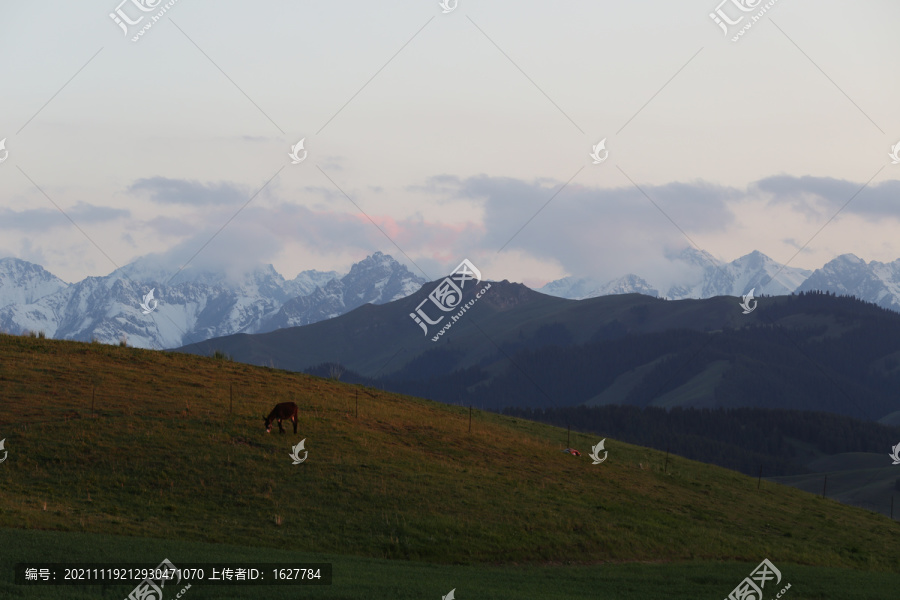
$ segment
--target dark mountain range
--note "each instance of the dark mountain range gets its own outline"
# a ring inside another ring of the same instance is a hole
[[[816,292],[760,299],[756,310],[745,316],[736,298],[722,297],[700,300],[667,301],[634,294],[573,301],[541,295],[520,284],[497,282],[436,342],[432,341],[437,325],[426,335],[409,316],[437,284],[431,282],[409,297],[378,306],[366,305],[339,317],[304,327],[284,329],[266,334],[229,336],[185,347],[181,351],[207,355],[221,350],[239,361],[307,372],[324,363],[341,364],[349,381],[363,381],[388,389],[452,403],[463,403],[498,410],[504,407],[557,408],[568,406],[618,404],[636,406],[718,408],[749,407],[825,411],[871,421],[896,419],[900,404],[895,395],[900,386],[900,314],[855,299]],[[465,290],[463,301],[473,300],[475,288]]]

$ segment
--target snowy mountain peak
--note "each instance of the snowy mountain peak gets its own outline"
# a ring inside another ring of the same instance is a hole
[[[409,272],[406,267],[398,262],[391,255],[386,255],[377,250],[375,253],[352,265],[349,273],[344,277],[359,278],[362,274],[381,273],[387,273],[397,271]]]
[[[16,258],[5,258],[0,260],[0,307],[16,304],[29,304],[37,300],[66,288],[68,284],[50,273],[39,265]]]
[[[774,261],[759,251],[754,250],[754,251],[735,260],[732,264],[744,265],[750,268],[754,268],[758,269],[769,263],[774,263]]]
[[[306,270],[300,273],[292,280],[284,282],[284,287],[289,297],[307,296],[313,293],[317,287],[323,287],[331,281],[340,279],[342,275],[335,271],[324,272],[315,270]]]
[[[573,299],[583,299],[588,297],[593,291],[598,289],[605,284],[590,278],[577,278],[572,276],[568,276],[561,279],[553,281],[536,290],[537,291],[548,295]]]
[[[677,251],[670,251],[665,254],[667,259],[675,261],[681,261],[693,265],[701,267],[708,267],[721,264],[721,262],[705,250],[698,250],[689,246]]]
[[[340,280],[345,290],[345,295],[357,299],[360,305],[367,303],[380,303],[407,296],[415,292],[427,281],[413,274],[403,265],[390,256],[377,252],[352,266],[349,273]]]
[[[875,261],[869,263],[852,254],[843,254],[830,261],[811,275],[798,287],[798,291],[806,291],[815,290],[833,292],[840,295],[850,295],[874,303],[891,310],[900,311],[900,260],[896,260],[891,263],[882,263]]]
[[[368,302],[381,303],[403,297],[419,289],[424,282],[391,257],[378,252],[354,265],[342,279],[337,272],[304,271],[288,282],[270,265],[233,273],[188,268],[179,273],[157,256],[144,257],[103,277],[90,277],[69,286],[37,266],[17,259],[0,260],[0,330],[16,334],[26,331],[44,331],[49,337],[87,341],[93,338],[105,343],[117,343],[124,335],[131,346],[149,348],[169,348],[224,335],[270,331],[278,327],[309,323],[339,315]],[[151,312],[144,314],[140,303],[152,287],[157,303]]]
[[[826,266],[833,263],[840,264],[845,264],[857,266],[864,266],[868,263],[862,259],[851,253],[848,253],[840,255],[828,263],[827,262]]]
[[[605,295],[616,295],[636,293],[642,294],[654,297],[659,297],[659,293],[657,289],[653,288],[647,281],[633,274],[628,274],[608,283],[591,293],[588,297],[593,297]]]
[[[811,274],[809,270],[783,266],[759,251],[754,251],[729,263],[722,263],[707,252],[688,247],[679,251],[666,253],[674,272],[679,273],[674,284],[669,285],[666,295],[669,299],[704,298],[727,295],[740,296],[755,287],[758,295],[762,294],[777,295],[791,293]],[[547,294],[574,299],[580,299],[602,295],[625,293],[640,293],[657,297],[661,295],[657,290],[664,286],[647,281],[635,275],[628,275],[612,281],[604,282],[571,276],[550,283],[537,290]]]

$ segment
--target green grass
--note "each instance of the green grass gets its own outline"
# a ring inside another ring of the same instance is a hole
[[[331,555],[346,573],[374,573],[357,589],[335,586],[329,598],[439,597],[463,581],[477,582],[480,591],[460,597],[686,598],[712,580],[722,598],[763,558],[791,567],[791,581],[807,572],[809,590],[838,569],[851,569],[874,581],[900,570],[900,527],[888,518],[783,486],[763,482],[729,471],[672,456],[665,473],[663,453],[607,439],[608,460],[600,466],[563,453],[565,430],[475,410],[470,434],[466,409],[292,373],[188,355],[0,335],[0,439],[5,438],[9,457],[0,467],[0,527],[7,528],[1,564],[74,548],[62,558],[160,561],[163,556],[209,562],[231,550],[247,557]],[[300,405],[300,434],[265,435],[261,418],[275,403],[289,400]],[[652,586],[671,578],[684,582],[684,595],[667,595]],[[293,467],[287,453],[303,437],[310,458]],[[597,439],[572,432],[572,446],[586,453]],[[515,595],[519,581],[545,594]],[[234,389],[233,414],[229,414],[229,389]],[[597,582],[609,575],[609,592]],[[72,539],[98,540],[81,546]],[[554,589],[572,590],[555,597]]]
[[[759,563],[708,563],[704,562],[534,566],[446,565],[258,548],[250,549],[228,545],[106,535],[0,529],[0,565],[33,561],[56,562],[116,562],[126,555],[130,560],[156,566],[165,557],[177,566],[189,562],[207,563],[236,561],[259,563],[331,562],[334,582],[329,586],[267,586],[261,587],[194,584],[183,598],[294,600],[300,598],[336,600],[390,599],[403,600],[438,599],[455,588],[458,599],[505,600],[587,599],[598,600],[639,600],[723,598]],[[868,600],[894,597],[899,576],[889,573],[876,573],[776,563],[783,576],[781,586],[791,583],[791,589],[783,598],[814,600]],[[33,600],[122,600],[134,585],[25,587],[12,584],[11,570],[0,570],[0,595],[3,599],[26,598]]]

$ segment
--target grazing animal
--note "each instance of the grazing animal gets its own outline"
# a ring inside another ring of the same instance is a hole
[[[265,420],[266,433],[270,433],[273,421],[277,421],[279,428],[281,434],[285,433],[282,423],[283,418],[292,420],[294,433],[296,434],[298,429],[298,406],[293,402],[284,402],[276,405]]]

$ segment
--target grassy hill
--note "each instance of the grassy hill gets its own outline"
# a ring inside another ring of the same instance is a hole
[[[0,439],[5,438],[9,457],[0,467],[0,528],[129,537],[137,540],[162,539],[176,547],[189,543],[240,547],[341,556],[347,560],[386,559],[497,568],[513,565],[583,565],[693,561],[740,561],[754,566],[765,557],[777,564],[894,573],[900,570],[900,528],[887,518],[793,489],[755,480],[731,471],[671,456],[664,473],[665,454],[608,439],[609,460],[600,465],[564,453],[565,430],[475,410],[471,423],[466,409],[294,373],[183,354],[0,335]],[[275,403],[290,400],[300,405],[300,434],[264,434],[262,417]],[[305,438],[309,457],[302,465],[291,465],[290,446]],[[574,434],[570,445],[586,453],[598,439]],[[22,560],[27,544],[20,551],[4,547],[4,558]],[[105,552],[101,544],[95,550],[80,549],[83,559]]]

